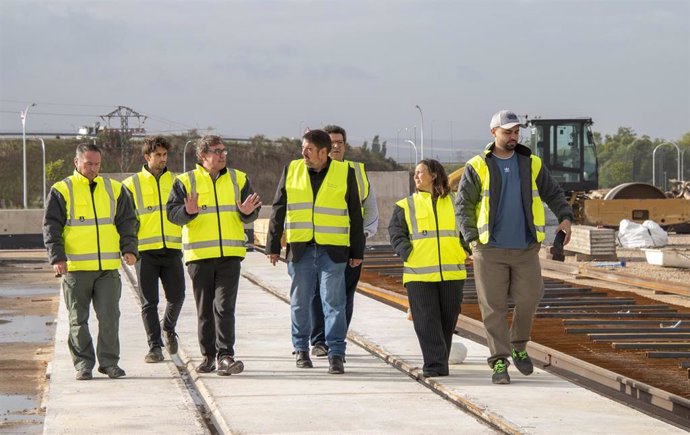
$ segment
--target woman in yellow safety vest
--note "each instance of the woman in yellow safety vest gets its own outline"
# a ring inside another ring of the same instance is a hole
[[[404,260],[403,283],[406,287],[415,330],[419,341],[424,361],[423,372],[424,377],[449,375],[448,363],[454,330],[460,310],[464,281],[466,277],[464,241],[456,226],[453,195],[450,190],[447,174],[439,162],[432,159],[424,159],[416,166],[414,177],[416,193],[397,202],[388,229],[393,250]]]

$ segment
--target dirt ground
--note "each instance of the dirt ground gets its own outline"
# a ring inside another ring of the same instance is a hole
[[[8,251],[0,251],[0,432],[17,433],[42,433],[44,410],[41,405],[47,383],[46,376],[46,368],[52,358],[54,329],[54,320],[57,314],[58,304],[59,281],[53,277],[52,269],[47,263],[45,251]]]

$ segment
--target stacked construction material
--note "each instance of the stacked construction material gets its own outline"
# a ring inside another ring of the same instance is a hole
[[[581,225],[573,225],[571,237],[569,244],[565,248],[566,250],[592,257],[591,259],[607,259],[616,257],[615,231],[612,229]]]

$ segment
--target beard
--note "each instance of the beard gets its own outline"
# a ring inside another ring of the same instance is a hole
[[[504,147],[505,147],[505,149],[509,151],[513,151],[516,147],[517,146],[517,142],[511,142],[513,141],[506,143]]]

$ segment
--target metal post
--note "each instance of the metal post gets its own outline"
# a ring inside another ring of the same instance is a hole
[[[42,201],[43,207],[45,210],[46,194],[46,160],[45,143],[43,139],[41,138],[34,138],[41,141],[42,151],[42,158],[43,176],[42,181],[43,179],[42,187],[43,185],[43,192]]]
[[[654,148],[653,153],[653,170],[652,185],[656,186],[655,171],[656,167],[655,162],[655,156],[657,149],[665,145],[671,145],[675,147],[677,151],[677,178],[680,182],[681,178],[681,166],[680,161],[681,157],[680,153],[680,149],[676,143],[672,142],[664,142]]]
[[[405,140],[405,142],[410,143],[414,149],[415,153],[415,166],[416,166],[418,162],[417,155],[417,148],[415,142],[411,140]]]
[[[30,107],[36,106],[36,103],[32,103],[27,106],[25,110],[20,113],[20,117],[22,125],[22,130],[23,150],[22,154],[23,160],[23,208],[26,209],[28,208],[27,203],[27,171],[26,148],[26,118],[28,114]]]
[[[184,147],[183,150],[183,173],[186,172],[186,150],[188,145],[192,142],[194,141],[190,140],[186,142]]]
[[[421,158],[423,161],[424,157],[424,122],[423,113],[421,107],[418,105],[414,106],[419,110],[421,119],[421,124],[420,128],[421,134],[420,138],[421,146]],[[416,141],[416,136],[415,139]]]

